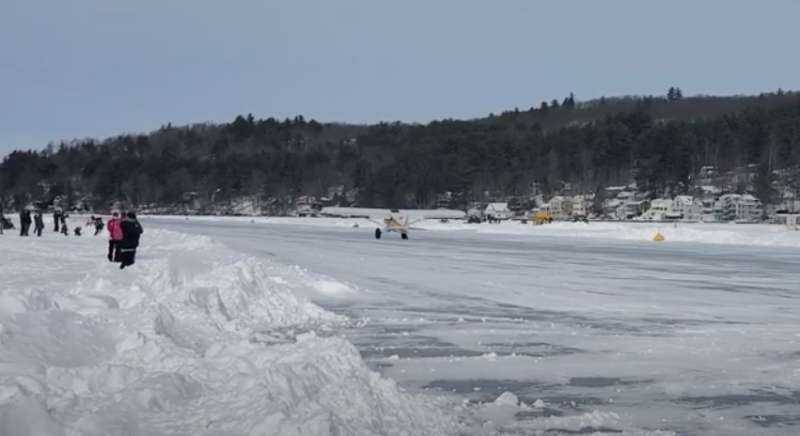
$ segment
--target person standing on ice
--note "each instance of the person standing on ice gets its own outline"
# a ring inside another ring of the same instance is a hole
[[[25,236],[25,237],[29,236],[29,230],[31,223],[31,217],[29,209],[26,208],[20,211],[20,236]]]
[[[58,232],[60,231],[59,227],[61,219],[62,211],[63,210],[59,207],[55,207],[53,212],[54,232]]]
[[[118,254],[118,245],[123,237],[121,226],[120,212],[114,211],[111,218],[108,221],[106,227],[109,233],[109,240],[108,255],[107,257],[110,262],[114,262],[119,261],[117,254]]]
[[[6,229],[15,229],[14,225],[11,219],[5,217],[3,211],[2,205],[0,205],[0,235],[2,235]]]
[[[143,232],[143,229],[138,221],[134,212],[128,212],[126,218],[121,222],[121,226],[123,237],[119,244],[120,248],[119,253],[121,264],[120,269],[133,265],[135,262],[136,249],[138,248],[140,237]]]
[[[94,226],[95,229],[94,236],[96,236],[101,233],[104,227],[104,225],[103,221],[101,217],[95,217],[93,214],[88,222],[87,220],[87,226]]]
[[[66,220],[68,217],[68,215],[65,211],[60,214],[61,232],[61,233],[68,237],[68,229]]]
[[[37,209],[35,212],[34,217],[35,233],[37,237],[41,237],[43,229],[44,229],[44,223],[43,216],[41,210]]]

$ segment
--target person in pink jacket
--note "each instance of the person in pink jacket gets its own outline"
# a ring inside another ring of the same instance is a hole
[[[123,237],[121,225],[121,220],[119,212],[115,211],[112,214],[112,218],[109,219],[106,227],[109,233],[109,237],[108,260],[112,262],[118,261],[117,256],[118,246]]]

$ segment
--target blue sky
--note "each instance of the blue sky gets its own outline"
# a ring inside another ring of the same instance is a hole
[[[43,148],[49,141],[150,131],[164,124],[230,120],[239,113],[280,117],[302,115],[322,121],[369,122],[384,120],[423,121],[444,117],[469,118],[516,107],[525,108],[574,92],[580,101],[604,95],[663,94],[668,87],[678,85],[688,94],[743,94],[782,89],[800,89],[799,25],[800,2],[792,0],[747,1],[721,0],[655,2],[646,0],[473,1],[469,0],[339,0],[233,1],[203,0],[4,0],[0,5],[0,156],[16,148]]]

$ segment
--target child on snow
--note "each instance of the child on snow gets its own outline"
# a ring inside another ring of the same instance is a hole
[[[112,214],[112,218],[109,219],[106,226],[109,233],[109,237],[108,260],[111,262],[115,262],[119,261],[118,256],[118,244],[123,238],[120,215],[119,211],[114,211]]]

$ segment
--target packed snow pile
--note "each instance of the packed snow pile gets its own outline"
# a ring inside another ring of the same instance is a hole
[[[286,268],[282,277],[275,274],[282,267],[243,257],[205,238],[147,229],[136,265],[123,271],[105,259],[105,240],[47,235],[41,238],[0,237],[0,430],[1,436],[96,435],[436,435],[456,433],[460,428],[443,413],[436,399],[403,393],[394,383],[367,369],[355,347],[332,331],[346,321],[299,296],[292,289],[325,283],[325,289],[338,292],[348,288]]]

